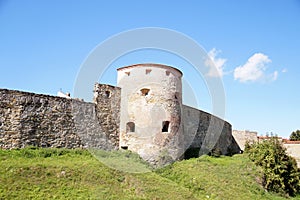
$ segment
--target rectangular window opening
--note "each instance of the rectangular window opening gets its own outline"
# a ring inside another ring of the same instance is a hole
[[[149,73],[153,70],[150,69],[146,69],[146,75],[151,74]]]
[[[162,124],[162,132],[169,132],[169,126],[170,122],[168,121],[163,121]]]
[[[111,92],[109,91],[105,91],[105,96],[106,98],[110,98],[111,96]]]
[[[133,122],[128,122],[126,125],[126,133],[131,132],[135,132],[135,123]]]

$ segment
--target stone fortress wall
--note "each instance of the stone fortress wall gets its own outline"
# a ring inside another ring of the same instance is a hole
[[[118,138],[114,137],[118,135],[118,128],[114,123],[108,120],[112,118],[119,118],[111,115],[118,114],[111,110],[118,107],[118,101],[107,102],[105,98],[99,98],[107,89],[107,85],[97,85],[96,89],[98,94],[95,98],[97,104],[84,102],[78,100],[46,95],[4,89],[0,89],[0,149],[7,149],[21,148],[29,145],[41,147],[72,148],[83,148],[92,147],[104,149],[112,149],[118,147]],[[109,85],[109,89],[118,100],[119,90]],[[102,113],[97,115],[95,113]]]
[[[113,143],[114,148],[118,148],[119,146],[119,137],[120,113],[120,109],[121,103],[120,105],[121,97],[121,88],[109,85],[103,84],[98,84],[96,83],[94,87],[94,97],[93,101],[95,105],[96,116],[97,116],[98,121],[96,120],[100,125],[102,129],[100,131],[104,132],[109,141]]]
[[[241,150],[239,146],[232,135],[232,128],[231,124],[215,116],[203,111],[194,108],[189,106],[183,105],[183,116],[184,136],[186,144],[186,157],[192,156],[197,154],[201,155],[210,153],[211,150],[218,150],[224,155],[230,155],[240,153]],[[187,155],[191,153],[193,155]]]
[[[245,151],[244,150],[246,142],[253,143],[253,142],[257,142],[258,140],[257,132],[245,130],[233,130],[232,133],[233,136],[241,149],[241,150]]]
[[[244,131],[237,130],[233,130],[232,133],[233,136],[241,149],[242,150],[244,150],[246,141],[250,142],[249,143],[262,141],[263,140],[269,139],[271,137],[263,136],[258,136],[258,133],[253,131],[244,130]],[[300,167],[300,141],[290,141],[286,139],[282,139],[281,137],[277,138],[282,141],[283,145],[287,150],[287,152],[288,154],[296,159],[299,169]]]
[[[295,158],[297,162],[298,167],[300,168],[300,142],[291,143],[287,142],[288,143],[283,143],[284,147],[287,149],[287,153],[291,156]]]
[[[47,95],[37,94],[12,90],[0,89],[0,149],[6,149],[21,148],[31,145],[41,147],[72,148],[95,148],[107,150],[118,149],[123,147],[122,141],[125,136],[121,136],[120,131],[125,131],[129,127],[124,125],[128,121],[122,121],[121,114],[128,108],[124,107],[124,98],[134,98],[125,92],[122,99],[122,91],[126,84],[119,87],[96,83],[94,89],[94,96],[93,103],[84,102],[79,100]],[[179,140],[175,139],[168,148],[174,151],[180,148],[173,160],[192,157],[197,157],[200,155],[209,153],[213,149],[217,149],[223,154],[230,154],[239,153],[240,149],[232,135],[231,125],[227,122],[203,111],[188,106],[182,105],[181,98],[181,82],[179,86],[175,80],[174,85],[174,91],[170,90],[170,95],[164,95],[164,100],[167,108],[174,102],[175,109],[171,110],[165,114],[165,119],[161,119],[157,125],[160,126],[159,132],[167,132],[162,134],[156,134],[150,144],[154,144],[164,148],[160,135],[167,136],[176,128],[180,130]],[[155,66],[161,69],[165,69],[164,74],[173,80],[173,73],[178,75],[175,68],[161,67]],[[160,122],[165,120],[169,120],[169,130],[163,131],[165,125]],[[137,138],[137,143],[146,146],[150,143],[144,142],[142,138]],[[153,84],[151,92],[155,92],[159,85]],[[156,76],[156,70],[146,72]],[[127,119],[133,121],[137,119],[128,117]],[[151,94],[147,100],[151,101]],[[139,116],[144,117],[142,111]],[[179,151],[182,156],[177,156]],[[166,85],[170,84],[167,79]],[[165,92],[169,88],[165,88]]]

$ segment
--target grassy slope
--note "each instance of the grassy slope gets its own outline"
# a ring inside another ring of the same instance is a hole
[[[86,151],[80,150],[72,150],[44,149],[36,150],[26,149],[22,150],[4,151],[0,149],[0,199],[157,199],[257,199],[285,199],[272,194],[266,193],[257,183],[258,169],[243,155],[239,155],[231,157],[213,158],[205,156],[200,158],[178,162],[172,165],[154,172],[135,174],[120,172],[109,168],[102,164]]]

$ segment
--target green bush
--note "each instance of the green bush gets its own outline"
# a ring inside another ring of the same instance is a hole
[[[292,132],[290,136],[290,140],[293,141],[300,141],[300,130],[295,130],[297,131]]]
[[[222,155],[222,152],[220,148],[216,147],[214,148],[210,151],[208,155],[214,157],[218,158],[219,157]]]
[[[248,154],[250,159],[257,165],[262,167],[263,173],[263,179],[262,183],[265,188],[269,191],[291,196],[295,196],[300,190],[300,181],[299,174],[300,176],[300,171],[297,166],[295,159],[288,155],[287,156],[286,150],[282,145],[280,141],[278,141],[276,137],[272,137],[271,139],[267,140],[247,146],[246,151]]]

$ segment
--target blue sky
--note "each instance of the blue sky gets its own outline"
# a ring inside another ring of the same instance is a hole
[[[234,129],[244,129],[257,131],[261,134],[272,132],[281,136],[288,137],[293,130],[300,129],[300,81],[298,77],[300,73],[300,0],[267,0],[263,1],[253,0],[239,1],[235,0],[219,1],[107,1],[37,1],[0,0],[0,88],[6,88],[55,95],[60,88],[64,91],[72,91],[76,77],[81,65],[92,50],[107,38],[124,31],[137,28],[148,27],[160,27],[175,30],[192,38],[203,47],[219,69],[226,93],[226,119],[232,124]],[[99,81],[116,85],[115,68],[127,65],[144,62],[151,62],[167,64],[177,67],[184,73],[185,80],[196,91],[197,105],[201,109],[211,112],[211,106],[210,96],[202,78],[192,78],[193,72],[185,61],[169,53],[151,50],[143,50],[126,55],[115,61]],[[184,96],[186,104],[195,104],[190,96]]]

